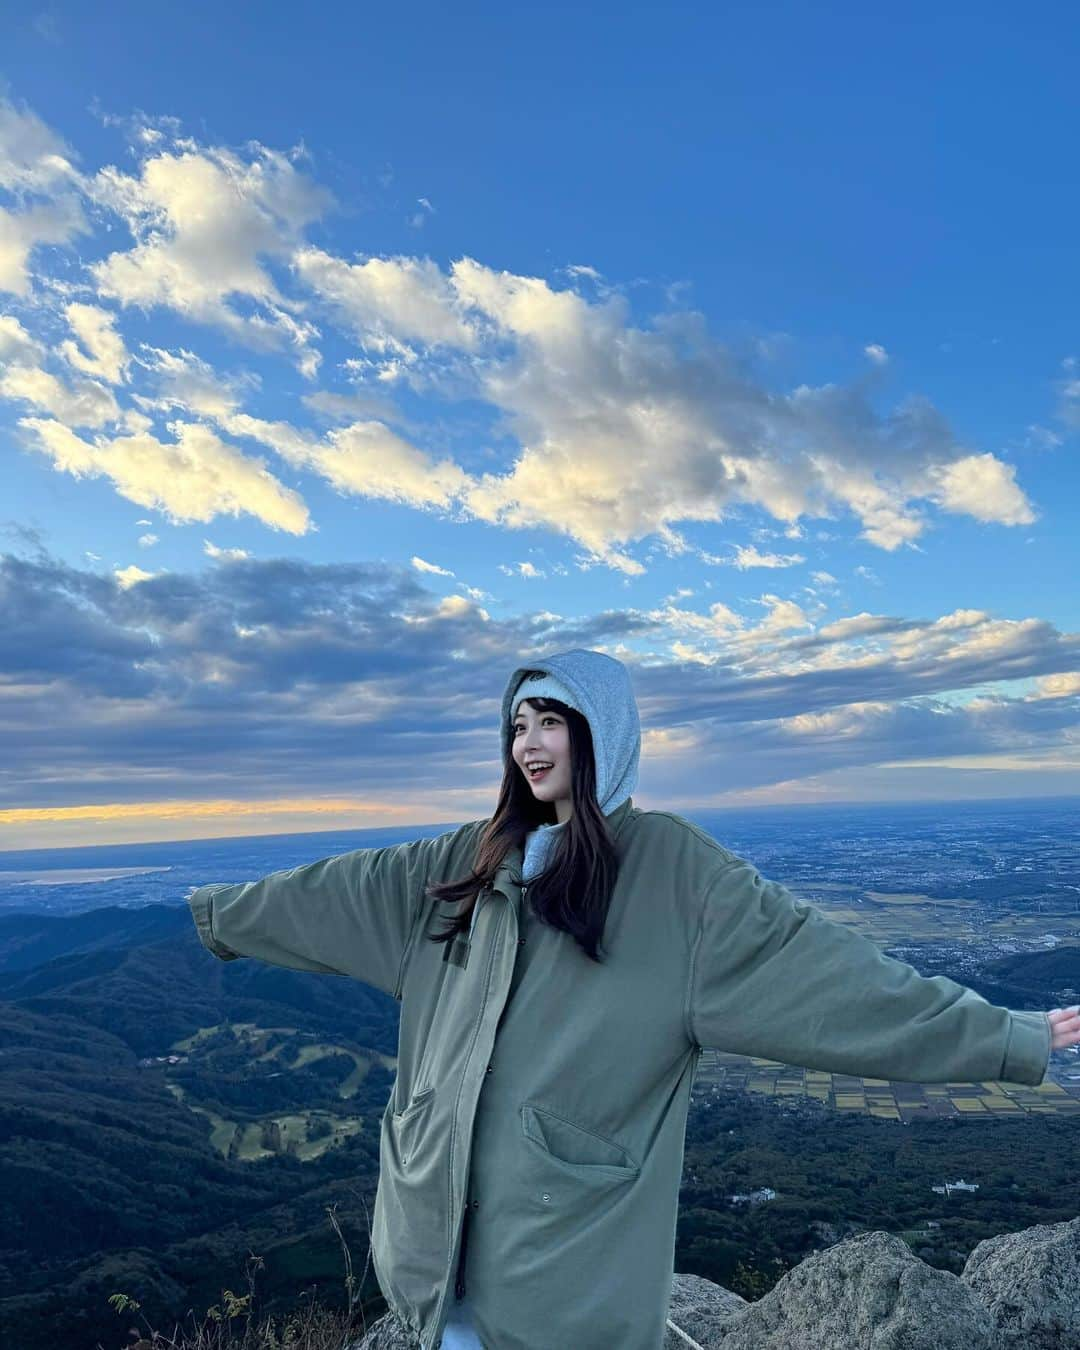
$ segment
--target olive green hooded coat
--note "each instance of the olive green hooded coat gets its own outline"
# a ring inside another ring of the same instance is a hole
[[[380,1173],[371,1237],[375,1270],[387,1301],[428,1350],[437,1348],[456,1292],[466,1285],[478,1335],[493,1350],[661,1350],[668,1308],[688,1102],[701,1048],[708,1047],[839,1073],[921,1082],[999,1080],[1038,1085],[1048,1065],[1051,1032],[1045,1013],[1009,1011],[944,977],[926,978],[768,879],[687,820],[663,811],[641,811],[628,797],[606,817],[620,860],[598,964],[589,960],[572,937],[531,917],[521,876],[522,849],[512,850],[478,903],[471,936],[443,946],[426,938],[453,910],[426,897],[426,884],[467,875],[484,821],[474,821],[434,838],[345,853],[245,883],[203,885],[188,897],[200,939],[223,961],[245,956],[293,969],[348,976],[391,994],[401,1004],[397,1077],[380,1126]],[[596,728],[612,710],[612,690],[593,687],[581,652],[535,661],[575,692]],[[503,754],[508,755],[510,700],[525,667],[512,675],[503,698]]]

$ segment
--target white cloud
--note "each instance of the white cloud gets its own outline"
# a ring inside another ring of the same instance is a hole
[[[82,345],[82,349],[69,339],[59,343],[58,351],[74,368],[85,374],[99,377],[113,384],[123,381],[129,358],[123,339],[115,330],[116,315],[97,306],[74,302],[66,306],[65,315],[72,330]]]
[[[247,550],[239,548],[223,548],[217,547],[208,540],[204,540],[204,553],[213,559],[219,561],[240,561],[246,559],[250,556]]]
[[[216,436],[208,427],[189,423],[172,423],[170,429],[177,439],[168,444],[147,433],[87,443],[57,421],[24,417],[18,424],[36,436],[33,446],[51,459],[55,467],[76,477],[107,477],[121,496],[142,506],[159,510],[175,522],[208,521],[218,515],[252,515],[271,528],[302,535],[309,527],[308,512],[299,494],[283,486],[267,469],[263,461],[248,458]]]
[[[422,197],[417,199],[417,203],[422,209],[415,212],[409,217],[408,224],[415,229],[419,229],[423,227],[428,216],[436,212],[427,198]]]
[[[251,142],[246,159],[224,147],[201,148],[180,141],[178,153],[156,152],[143,162],[137,177],[109,165],[97,173],[88,188],[98,205],[123,217],[136,241],[131,249],[116,251],[89,268],[101,294],[126,306],[166,306],[192,319],[223,328],[241,341],[263,350],[293,348],[301,373],[314,375],[319,357],[310,347],[319,332],[299,315],[303,304],[284,297],[263,260],[286,263],[301,242],[305,226],[319,218],[333,202],[333,195],[298,171],[286,155]],[[242,312],[234,302],[246,301],[252,312]]]
[[[90,232],[78,203],[74,199],[62,198],[52,202],[37,204],[20,211],[12,211],[0,206],[0,292],[6,291],[22,297],[29,296],[31,291],[30,257],[33,251],[43,245],[67,243],[77,235]]]
[[[45,358],[45,347],[25,329],[18,319],[11,315],[0,314],[0,363],[6,365],[15,364],[35,366]]]
[[[564,270],[566,274],[574,278],[583,277],[595,283],[603,281],[602,274],[590,265],[578,265],[568,265]]]
[[[10,100],[0,96],[0,186],[22,199],[26,193],[51,197],[14,211],[0,206],[0,290],[27,297],[31,292],[30,255],[40,245],[67,243],[77,234],[90,232],[76,195],[82,180],[73,162],[75,156],[63,140],[29,109],[16,107]]]
[[[152,578],[156,573],[148,572],[135,565],[131,565],[127,568],[114,570],[114,575],[122,589],[128,589],[138,583]]]
[[[645,613],[649,622],[670,632],[691,633],[698,637],[725,640],[737,635],[738,631],[745,628],[745,619],[722,602],[716,602],[710,606],[707,615],[695,611],[682,609],[671,603]]]
[[[297,251],[294,261],[296,272],[356,335],[364,346],[381,353],[388,349],[401,353],[411,341],[469,349],[476,345],[478,334],[475,324],[468,322],[454,287],[433,261],[408,257],[382,258],[373,257],[361,263],[349,263],[318,248],[304,248]]]
[[[1032,700],[1054,698],[1064,698],[1080,695],[1080,671],[1073,671],[1054,674],[1042,677],[1036,681],[1035,689],[1027,696]]]
[[[517,349],[511,358],[482,364],[476,371],[484,397],[504,411],[523,448],[510,473],[482,475],[465,502],[478,517],[513,528],[540,525],[569,534],[610,565],[632,574],[642,567],[618,546],[655,532],[679,546],[672,525],[683,520],[721,520],[736,501],[759,506],[790,527],[803,515],[832,515],[842,506],[859,517],[865,538],[886,551],[912,544],[927,526],[918,500],[942,500],[961,510],[966,502],[955,483],[945,495],[927,469],[958,459],[958,449],[944,419],[925,399],[908,398],[884,418],[877,415],[862,388],[799,387],[786,397],[764,391],[707,332],[699,314],[662,315],[651,332],[630,326],[621,296],[593,305],[572,291],[556,292],[541,279],[495,272],[469,259],[453,264],[450,279],[461,304],[483,314]],[[1015,509],[994,512],[983,495],[965,498],[980,518],[1012,523],[1023,515]],[[998,461],[984,456],[984,483]]]
[[[1023,449],[1050,450],[1060,447],[1064,442],[1064,438],[1049,428],[1036,424],[1031,424],[1026,428],[1027,434],[1023,443]],[[1080,386],[1076,392],[1080,396]]]
[[[160,541],[158,535],[151,533],[146,533],[138,537],[137,542],[139,546],[144,548],[151,547]]]
[[[320,390],[301,396],[301,403],[328,420],[345,421],[366,420],[372,417],[391,422],[399,415],[395,406],[384,394],[366,390],[343,394],[327,390]]]
[[[455,617],[468,614],[475,614],[484,622],[490,622],[490,614],[482,607],[474,605],[468,598],[458,595],[450,595],[440,599],[437,605],[435,613],[438,618]]]
[[[421,572],[441,575],[444,576],[455,576],[454,572],[450,570],[426,561],[419,557],[414,555],[411,559],[411,563],[414,568]]]
[[[766,617],[754,632],[777,633],[796,628],[812,627],[812,623],[802,608],[795,602],[770,594],[764,594],[756,603],[766,606],[769,611]]]
[[[443,596],[430,611],[418,614],[405,613],[401,617],[405,624],[414,628],[423,628],[446,624],[446,622],[475,616],[485,623],[491,622],[491,616],[484,608],[474,605],[466,596],[456,595]]]
[[[41,193],[55,190],[58,185],[77,180],[78,175],[73,165],[74,153],[37,115],[25,107],[20,110],[8,99],[0,97],[0,186],[11,191]]]
[[[69,426],[100,427],[119,418],[120,410],[112,391],[95,381],[77,378],[70,386],[40,367],[12,364],[0,370],[0,397],[28,403],[51,414]]]
[[[980,521],[1008,524],[1031,524],[1036,518],[1035,512],[1016,482],[1016,467],[997,460],[992,454],[972,455],[948,464],[933,466],[928,472],[936,488],[927,494],[946,510],[969,515]]]
[[[804,556],[798,554],[788,555],[781,555],[773,553],[762,553],[754,546],[736,546],[736,554],[730,563],[742,571],[753,567],[774,568],[784,568],[805,562]]]
[[[498,564],[498,570],[509,576],[516,575],[526,579],[543,579],[546,574],[529,561],[520,561],[512,566],[504,564]]]
[[[795,736],[835,739],[842,738],[855,738],[866,734],[868,721],[891,712],[890,704],[882,702],[855,702],[841,708],[819,713],[803,713],[788,717],[779,718],[777,724],[780,732]]]
[[[321,440],[284,422],[270,422],[240,413],[220,418],[222,426],[232,435],[249,437],[267,445],[293,466],[313,470],[341,491],[401,502],[419,508],[448,509],[468,484],[468,476],[449,459],[436,462],[378,421],[359,422],[329,430]]]
[[[864,611],[857,615],[845,617],[822,626],[817,630],[820,637],[833,641],[845,641],[849,639],[892,630],[896,625],[896,620],[884,615],[873,615]]]
[[[887,364],[889,357],[887,352],[884,347],[878,344],[869,344],[864,347],[864,353],[874,364],[881,365]]]
[[[351,396],[326,390],[308,395],[307,407],[348,423],[323,437],[302,426],[243,415],[244,397],[258,383],[248,376],[221,378],[195,353],[145,346],[135,359],[154,379],[120,412],[102,385],[64,386],[28,358],[7,396],[26,398],[64,423],[98,427],[115,418],[132,437],[154,438],[150,413],[172,410],[215,419],[226,434],[255,437],[297,468],[317,472],[340,491],[393,500],[513,529],[542,528],[570,538],[585,551],[574,560],[582,570],[600,562],[630,577],[645,572],[633,546],[651,535],[668,557],[694,550],[677,528],[683,522],[725,523],[740,506],[766,511],[790,539],[804,538],[804,519],[854,516],[863,539],[886,551],[917,547],[935,508],[1002,525],[1030,524],[1036,517],[1009,463],[960,445],[942,414],[925,398],[911,395],[883,413],[869,399],[881,383],[869,373],[847,388],[830,383],[777,391],[758,380],[742,357],[712,338],[699,312],[664,313],[638,327],[624,295],[597,283],[598,299],[462,257],[445,270],[431,259],[403,256],[343,259],[309,242],[306,229],[335,204],[333,195],[296,167],[302,150],[283,153],[252,142],[241,152],[184,138],[175,119],[130,119],[125,125],[137,166],[131,173],[110,165],[87,178],[74,170],[62,143],[34,116],[9,109],[0,122],[0,177],[63,194],[32,209],[61,212],[65,229],[78,227],[75,191],[128,225],[135,243],[87,267],[101,298],[148,311],[162,305],[265,351],[288,351],[306,379],[320,367],[312,311],[331,316],[354,336],[357,349],[341,364],[356,384],[394,393],[402,385],[437,398],[487,403],[501,438],[516,437],[514,462],[481,474],[431,454],[394,428],[409,424],[361,387]],[[130,359],[108,310],[71,298],[69,283],[54,281],[76,338],[58,349],[81,374],[124,385]],[[34,230],[0,222],[0,275],[25,288]],[[738,546],[739,568],[792,566],[806,558]],[[572,282],[599,280],[595,269],[581,263],[561,270]],[[878,365],[888,359],[881,344],[866,344],[865,354]]]
[[[184,347],[175,352],[142,343],[136,362],[151,375],[156,391],[155,396],[133,395],[140,407],[161,411],[177,409],[196,416],[220,419],[240,409],[245,396],[259,388],[259,377],[251,373],[222,376],[200,357]]]

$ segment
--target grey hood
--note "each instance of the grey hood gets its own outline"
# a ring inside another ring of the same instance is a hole
[[[526,670],[541,670],[559,680],[572,695],[589,724],[594,746],[597,802],[603,814],[608,815],[629,798],[637,784],[640,753],[640,720],[628,670],[622,662],[605,654],[587,649],[574,650],[532,660],[515,670],[506,685],[501,706],[501,741],[504,766],[512,762],[512,718],[516,706],[514,700]]]

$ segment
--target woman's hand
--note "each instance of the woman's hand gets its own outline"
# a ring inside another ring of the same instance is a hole
[[[1052,1035],[1051,1050],[1056,1050],[1080,1043],[1080,1005],[1068,1008],[1051,1010],[1047,1015],[1051,1028]]]

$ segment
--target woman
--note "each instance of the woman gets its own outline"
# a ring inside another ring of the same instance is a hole
[[[352,976],[392,994],[401,1004],[397,1077],[380,1126],[380,1176],[373,1217],[372,1260],[387,1302],[427,1350],[474,1347],[502,1350],[660,1350],[670,1291],[686,1117],[697,1059],[705,1046],[836,1072],[920,1082],[996,1079],[1038,1085],[1052,1050],[1080,1041],[1079,1011],[1010,1012],[945,977],[926,978],[788,893],[680,816],[633,807],[640,746],[638,714],[626,667],[597,651],[573,650],[513,671],[501,707],[503,778],[494,815],[433,838],[324,859],[247,884],[202,886],[188,898],[202,942],[221,959],[249,956],[297,969]]]

